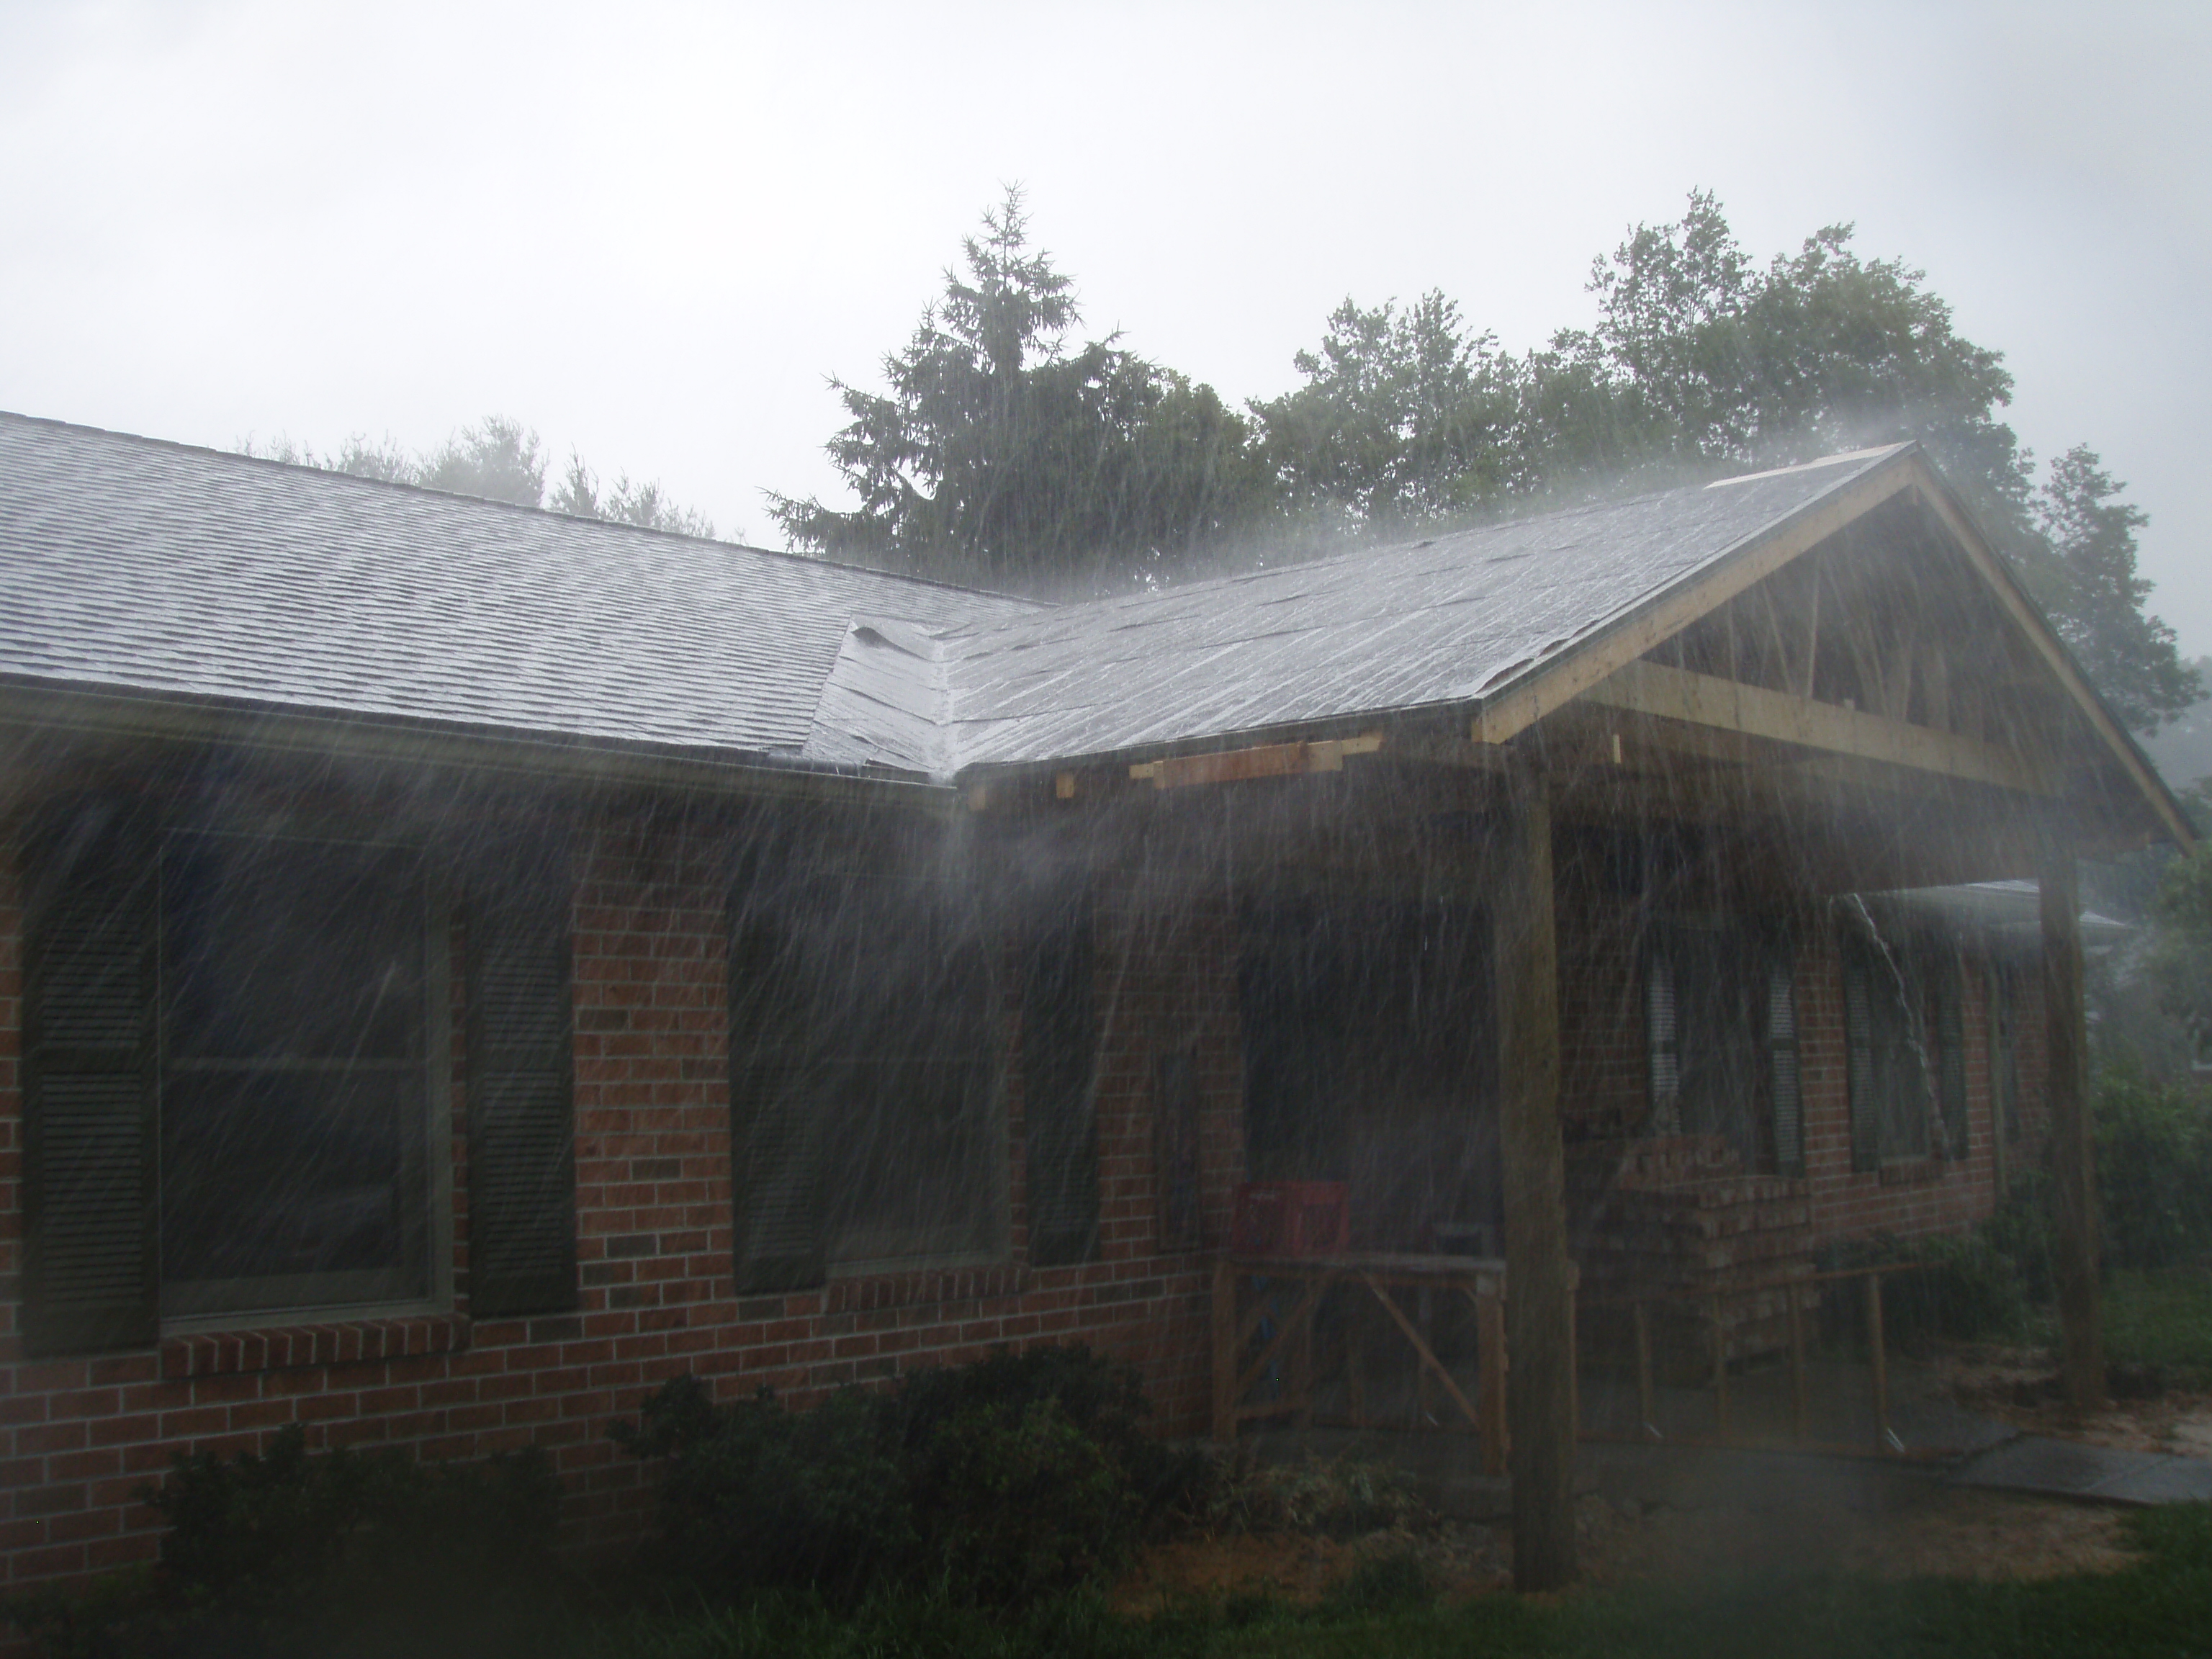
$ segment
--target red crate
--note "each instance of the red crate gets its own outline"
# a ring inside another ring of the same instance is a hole
[[[1326,1182],[1274,1182],[1242,1183],[1236,1190],[1231,1237],[1231,1253],[1243,1255],[1284,1257],[1322,1256],[1344,1252],[1349,1243],[1348,1198],[1346,1183]]]

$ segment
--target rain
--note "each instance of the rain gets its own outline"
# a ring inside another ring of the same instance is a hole
[[[918,266],[890,209],[878,269],[787,246],[842,320],[810,333],[813,403],[729,382],[809,441],[702,455],[646,416],[578,412],[609,380],[598,318],[520,372],[455,345],[438,413],[360,379],[346,414],[264,365],[294,323],[240,329],[237,379],[186,418],[70,385],[26,343],[0,346],[27,406],[0,416],[0,1616],[38,1652],[1206,1652],[1527,1639],[1546,1651],[1729,1650],[1745,1629],[1877,1651],[1901,1620],[1959,1645],[1984,1595],[2022,1642],[2064,1645],[2126,1584],[2115,1651],[2173,1650],[2208,1613],[2189,1564],[2212,1515],[2211,902],[2195,738],[2211,696],[2165,453],[2084,396],[2054,421],[2048,341],[2000,334],[1973,273],[1923,253],[1890,207],[1672,179],[1621,216],[1594,184],[1544,316],[1450,240],[1279,238],[1279,289],[1304,297],[1259,377],[1233,330],[1115,313],[1136,271],[1087,175],[950,170],[966,191]],[[658,387],[819,314],[811,303],[653,343]],[[114,49],[82,18],[21,36],[38,98]],[[654,246],[679,309],[723,233]],[[0,293],[36,294],[59,221],[0,261]],[[152,54],[196,62],[251,9],[216,7]]]

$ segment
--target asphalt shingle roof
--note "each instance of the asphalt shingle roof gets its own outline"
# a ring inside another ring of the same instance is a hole
[[[1054,607],[804,558],[610,525],[26,417],[0,415],[0,679],[30,684],[901,771],[949,780],[968,767],[1073,758],[1487,697],[1883,462],[1894,449],[1127,597]]]
[[[1675,586],[1897,454],[1899,446],[1740,479],[1507,522],[1415,543],[1085,605],[962,622],[944,633],[951,717],[961,764],[1036,762],[1171,744],[1209,736],[1467,702],[1498,693],[1661,592]]]
[[[0,415],[0,676],[25,682],[684,749],[795,757],[809,738],[828,674],[855,615],[889,613],[928,627],[1024,613],[1030,603],[807,559],[578,519],[11,415]]]

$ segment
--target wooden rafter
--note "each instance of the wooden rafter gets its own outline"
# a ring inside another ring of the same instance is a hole
[[[1703,580],[1629,616],[1601,637],[1589,640],[1482,708],[1474,719],[1472,735],[1477,742],[1504,743],[1698,621],[1760,580],[1776,573],[1850,523],[1911,486],[1914,477],[1902,452],[1897,460],[1878,466],[1814,509],[1715,568]]]
[[[1626,665],[1607,680],[1586,693],[1586,701],[1623,710],[1919,770],[2037,795],[2054,793],[2049,774],[2013,751],[1956,734],[1744,684],[1640,660]]]

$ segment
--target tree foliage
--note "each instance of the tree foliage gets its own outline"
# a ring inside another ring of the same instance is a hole
[[[1113,337],[1080,341],[1073,281],[1030,243],[1020,191],[1012,189],[963,243],[961,267],[945,271],[943,295],[926,310],[907,345],[884,358],[884,392],[832,381],[848,420],[825,447],[858,504],[847,509],[773,495],[770,511],[794,544],[835,557],[963,582],[1025,591],[1097,592],[1155,577],[1238,528],[1267,491],[1243,418],[1208,388],[1127,351]]]
[[[2079,444],[2056,459],[2033,502],[2035,525],[2048,551],[2047,603],[2057,629],[2088,676],[2119,714],[2145,732],[2191,708],[2204,693],[2197,669],[2180,659],[2172,629],[2142,608],[2153,585],[2138,574],[2136,532],[2148,520],[2140,507],[2117,499],[2124,488],[2103,470],[2098,454]]]
[[[546,491],[548,465],[538,432],[511,417],[494,415],[460,428],[435,449],[412,454],[388,435],[378,441],[359,433],[349,435],[336,451],[324,454],[282,437],[258,449],[250,440],[240,446],[244,453],[314,468],[591,518],[704,538],[714,536],[711,520],[671,501],[658,483],[633,483],[625,473],[603,493],[597,475],[573,449],[568,467],[550,500]]]
[[[1903,260],[1863,258],[1849,224],[1831,225],[1762,264],[1741,245],[1713,195],[1693,191],[1679,221],[1638,227],[1591,268],[1596,320],[1515,356],[1440,291],[1366,307],[1348,297],[1329,314],[1320,343],[1293,358],[1300,385],[1237,411],[1212,392],[1107,339],[1079,340],[1073,283],[1030,243],[1018,190],[985,218],[906,346],[884,359],[884,390],[833,381],[848,420],[826,446],[853,504],[771,496],[773,514],[797,545],[833,556],[965,582],[1033,592],[1097,592],[1156,580],[1243,544],[1246,557],[1328,538],[1374,538],[1531,504],[1569,502],[1909,439],[1920,440],[2025,579],[2123,720],[2149,732],[2203,694],[2166,625],[2146,612],[2134,538],[2144,519],[2086,447],[2061,455],[2039,488],[2033,461],[2001,415],[2013,391],[2001,354],[1960,336],[1948,305]]]

